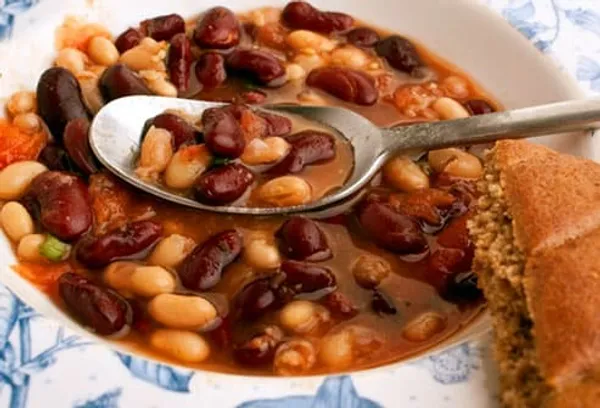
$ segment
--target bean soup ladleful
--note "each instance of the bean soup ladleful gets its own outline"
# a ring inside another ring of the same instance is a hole
[[[149,119],[143,132],[137,168],[138,176],[212,204],[283,206],[313,201],[342,185],[352,168],[352,151],[332,133],[311,123],[261,112],[252,106],[264,103],[289,103],[342,106],[362,114],[381,127],[481,115],[499,109],[468,77],[406,37],[367,26],[347,14],[315,8],[308,3],[292,1],[282,9],[262,8],[238,14],[218,6],[188,20],[175,13],[148,19],[114,37],[103,26],[70,17],[57,30],[58,51],[53,65],[40,75],[36,92],[21,91],[11,96],[6,106],[7,118],[0,120],[0,222],[18,257],[17,271],[44,292],[85,328],[152,356],[196,368],[229,373],[271,375],[306,375],[364,369],[404,359],[436,344],[459,331],[479,314],[484,304],[470,267],[473,251],[465,226],[476,194],[474,184],[483,171],[479,158],[463,149],[453,148],[431,151],[416,161],[404,156],[393,157],[371,183],[364,199],[348,212],[332,218],[226,216],[178,207],[133,190],[104,170],[91,153],[87,138],[91,119],[106,102],[129,95],[157,95],[219,101],[227,104],[195,118],[171,110]]]

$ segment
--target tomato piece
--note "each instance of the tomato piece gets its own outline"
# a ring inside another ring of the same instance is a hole
[[[38,264],[34,263],[23,263],[13,266],[13,268],[17,273],[43,291],[48,292],[52,290],[60,276],[65,273],[71,270],[70,266],[66,261],[61,263]]]
[[[10,164],[18,161],[31,160],[35,160],[41,151],[45,147],[47,140],[47,135],[43,130],[34,134],[28,134],[21,131],[15,126],[9,123],[5,120],[0,120],[0,169],[2,169]]]

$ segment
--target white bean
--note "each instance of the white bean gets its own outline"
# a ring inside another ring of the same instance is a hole
[[[179,330],[160,329],[152,333],[150,337],[150,342],[151,346],[178,360],[190,363],[198,363],[203,361],[210,355],[210,346],[203,337],[196,333]]]
[[[25,207],[17,202],[13,201],[5,204],[0,211],[0,222],[5,233],[14,242],[18,242],[21,238],[34,232],[34,224],[32,218]]]
[[[193,239],[177,234],[171,234],[171,235],[161,240],[156,246],[148,259],[148,262],[153,265],[157,265],[166,268],[176,268],[194,248],[196,244]]]
[[[325,308],[312,302],[304,300],[297,300],[287,304],[280,312],[279,320],[282,326],[296,333],[308,333],[316,329],[321,324],[330,319],[329,312]]]
[[[443,316],[436,312],[426,312],[412,319],[402,330],[402,336],[410,341],[417,342],[422,342],[430,339],[435,335],[443,331],[447,325],[447,321]]]
[[[41,129],[41,118],[36,114],[32,112],[15,115],[13,119],[13,124],[21,131],[28,134],[33,134],[39,132]]]
[[[97,36],[92,38],[89,42],[88,47],[88,54],[92,60],[96,63],[101,65],[108,66],[115,64],[119,58],[119,53],[115,45],[111,41],[106,38],[102,36]]]
[[[306,340],[294,339],[281,344],[277,349],[274,359],[273,366],[275,372],[280,375],[299,375],[311,369],[314,365],[316,361],[316,352],[312,343]]]
[[[185,146],[180,148],[172,157],[165,171],[164,179],[167,186],[176,189],[187,189],[193,186],[198,178],[208,167],[211,164],[212,156],[204,144],[199,145]]]
[[[352,335],[350,331],[346,330],[341,331],[333,334],[329,334],[321,339],[318,357],[320,362],[326,366],[331,368],[342,369],[347,367],[353,362],[352,339]]]
[[[171,140],[173,135],[167,130],[152,126],[146,134],[142,143],[140,157],[136,174],[143,178],[155,179],[161,173],[166,169],[173,155],[173,149]]]
[[[0,199],[5,200],[15,200],[21,198],[35,177],[40,174],[48,170],[44,165],[36,161],[20,161],[9,165],[0,171]]]
[[[325,61],[318,55],[313,55],[299,54],[294,57],[294,63],[298,65],[303,68],[305,72],[309,72],[314,69],[324,65]]]
[[[120,56],[119,61],[135,71],[142,71],[147,70],[164,72],[166,68],[164,62],[159,58],[160,48],[156,49],[155,50],[154,45],[146,46],[147,43],[143,42],[139,44],[139,45],[128,50]]]
[[[165,293],[171,293],[175,290],[176,284],[174,276],[167,270],[159,266],[138,266],[131,276],[131,290],[137,295],[145,297],[150,297]]]
[[[312,193],[311,192],[311,187],[308,182],[301,178],[296,176],[282,176],[269,181],[262,186],[259,191],[259,196],[262,201],[275,206],[283,207],[303,204],[310,201]]]
[[[293,81],[295,80],[299,80],[303,79],[306,75],[306,72],[302,66],[298,64],[294,63],[287,65],[286,70],[288,79]]]
[[[136,269],[139,265],[133,262],[125,261],[118,261],[112,263],[105,268],[103,275],[103,280],[110,286],[124,295],[128,297],[132,295],[131,290],[131,277]]]
[[[460,77],[456,76],[447,76],[442,82],[441,87],[442,89],[448,97],[455,98],[463,99],[469,97],[469,86],[468,82],[464,79]]]
[[[442,119],[448,120],[455,119],[466,118],[470,116],[468,112],[460,103],[453,99],[446,97],[441,97],[432,104],[432,108],[439,114]]]
[[[90,111],[91,113],[95,114],[104,106],[104,101],[99,88],[99,74],[89,71],[84,71],[76,76],[80,85],[84,102],[86,106]]]
[[[429,188],[429,178],[418,165],[409,158],[405,156],[398,156],[387,162],[383,169],[383,175],[386,181],[393,187],[406,192],[410,192],[421,189]]]
[[[287,155],[290,149],[289,143],[284,139],[280,137],[268,137],[264,139],[256,138],[251,141],[248,144],[240,158],[245,164],[252,165],[259,165],[277,162]]]
[[[6,106],[9,113],[13,116],[26,113],[35,112],[36,108],[36,98],[35,93],[27,91],[21,91],[13,94],[10,98]]]
[[[269,243],[264,239],[253,239],[245,245],[244,252],[244,260],[251,266],[258,269],[274,269],[280,266],[281,262],[281,257],[278,249],[276,245]]]
[[[30,234],[22,237],[18,244],[17,251],[17,256],[20,261],[28,262],[41,263],[47,259],[40,253],[40,247],[46,238],[44,234]]]
[[[287,44],[298,51],[309,53],[308,50],[323,52],[327,52],[331,51],[336,47],[336,43],[328,38],[308,30],[297,30],[291,32],[286,38]]]
[[[149,89],[154,93],[161,96],[170,97],[176,97],[178,93],[176,87],[166,78],[166,73],[158,71],[152,70],[143,70],[139,72],[140,77],[144,80]]]
[[[346,46],[335,49],[331,54],[331,64],[344,66],[355,69],[362,69],[369,64],[370,60],[364,51],[352,46]]]
[[[428,162],[432,169],[438,173],[445,172],[455,177],[470,178],[479,178],[483,173],[483,167],[480,159],[473,155],[457,148],[448,148],[431,151],[428,154]]]
[[[195,329],[200,328],[213,321],[217,316],[217,312],[214,306],[208,301],[202,297],[171,294],[160,294],[152,299],[148,305],[148,313],[158,322],[169,327],[179,329]]]
[[[369,289],[375,288],[386,278],[391,274],[391,265],[384,259],[374,255],[361,255],[352,267],[352,272],[355,279],[360,286]]]
[[[87,60],[87,56],[83,53],[77,49],[73,48],[65,48],[60,50],[55,61],[56,66],[64,68],[68,70],[73,74],[76,75],[81,72],[84,71]]]
[[[261,9],[252,11],[249,16],[251,21],[258,27],[262,27],[266,24],[278,22],[281,14],[281,10],[277,8],[273,7],[266,7]]]
[[[322,340],[320,345],[319,360],[324,364],[330,367],[338,369],[347,367],[352,363],[354,359],[367,357],[377,350],[383,345],[384,341],[373,329],[357,325],[352,325],[346,327],[340,331],[333,334],[326,335]]]

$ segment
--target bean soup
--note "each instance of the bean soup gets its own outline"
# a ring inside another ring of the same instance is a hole
[[[227,216],[175,206],[131,189],[103,169],[92,154],[87,140],[91,118],[109,101],[129,95],[157,95],[219,101],[227,104],[195,118],[171,110],[149,120],[142,139],[137,175],[208,203],[271,206],[282,206],[311,201],[341,186],[352,169],[352,152],[331,131],[300,120],[264,114],[251,105],[278,103],[336,105],[356,111],[382,127],[487,114],[500,108],[462,72],[404,36],[368,26],[346,14],[313,8],[309,3],[294,1],[282,8],[262,8],[238,14],[218,6],[188,20],[176,14],[148,18],[114,38],[104,27],[69,17],[57,31],[58,50],[54,65],[41,74],[36,92],[21,91],[9,97],[6,119],[0,120],[0,222],[18,257],[17,271],[44,292],[85,328],[158,358],[201,369],[252,375],[308,375],[371,368],[412,356],[455,334],[479,314],[484,305],[476,277],[470,272],[473,249],[465,227],[476,195],[474,184],[482,172],[481,160],[467,149],[449,148],[430,152],[416,161],[406,156],[393,157],[370,183],[363,200],[345,213],[332,218]]]

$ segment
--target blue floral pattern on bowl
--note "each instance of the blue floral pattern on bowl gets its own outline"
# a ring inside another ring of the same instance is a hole
[[[43,318],[0,284],[0,400],[10,408],[35,408],[41,406],[30,403],[34,381],[36,392],[43,392],[44,385],[50,384],[56,377],[45,375],[61,362],[71,356],[77,362],[77,353],[100,353],[100,349],[87,340],[81,338]],[[595,0],[486,0],[487,5],[496,10],[540,50],[553,57],[591,93],[600,92],[600,4]],[[114,387],[99,389],[94,386],[95,375],[89,376],[90,388],[83,390],[74,390],[73,395],[64,396],[70,403],[63,405],[75,408],[107,408],[132,407],[131,402],[123,402],[126,391],[130,388],[156,396],[158,404],[179,395],[181,399],[193,393],[194,372],[107,350],[102,348],[107,364],[111,364],[111,375],[116,377]],[[239,408],[381,408],[379,403],[360,394],[355,383],[366,379],[360,376],[328,377],[311,392],[289,392],[289,396],[281,398],[264,398],[260,387],[252,390],[257,399],[238,403]],[[442,393],[474,380],[481,381],[482,355],[481,345],[466,343],[449,350],[414,362],[406,366],[416,378],[426,381],[421,375],[426,372],[430,381],[444,386]],[[41,0],[0,0],[0,41],[9,39],[16,21],[25,12],[36,5]],[[32,334],[38,326],[46,329],[50,325],[55,332],[52,342]],[[206,388],[217,395],[221,392],[236,392],[236,390],[223,390],[207,381]],[[395,374],[391,372],[371,375],[379,381]],[[423,396],[412,395],[409,400],[410,406],[416,405]],[[449,406],[462,406],[462,403],[452,404],[450,396],[444,396]],[[78,370],[73,363],[68,370]],[[174,406],[178,403],[165,403],[165,406]],[[46,376],[45,382],[36,381]],[[290,383],[293,389],[293,378]]]
[[[15,20],[18,15],[26,11],[39,2],[39,0],[0,0],[0,41],[1,41],[10,37]]]

